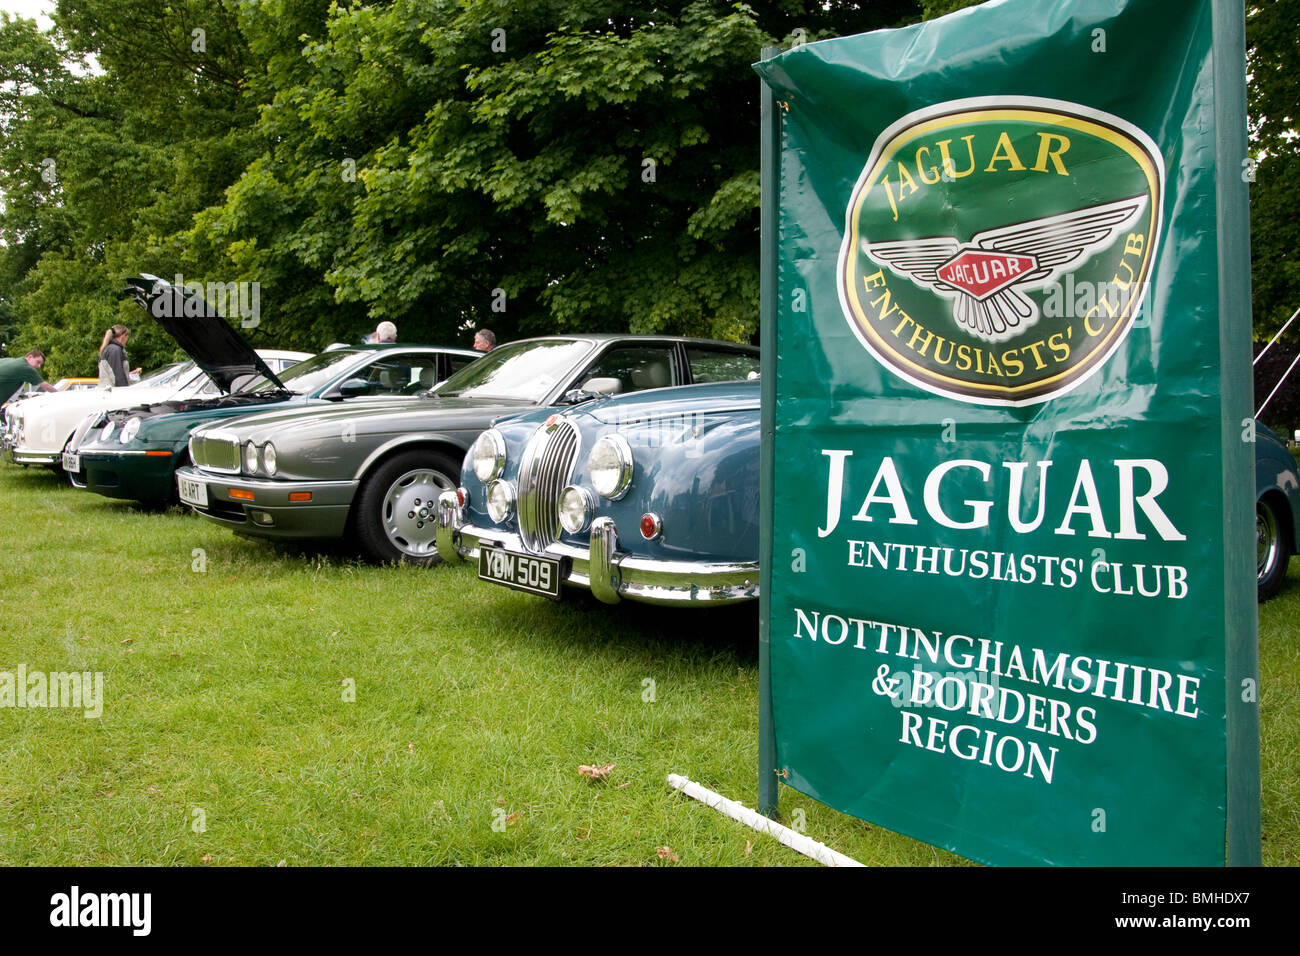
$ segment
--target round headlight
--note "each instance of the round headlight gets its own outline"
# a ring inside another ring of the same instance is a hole
[[[112,435],[115,428],[114,422],[110,419],[103,427],[98,438],[101,442],[109,440]]]
[[[248,441],[244,448],[244,466],[246,471],[251,474],[256,474],[258,463],[258,453],[256,445],[252,441]]]
[[[588,458],[588,469],[592,485],[599,494],[606,498],[616,500],[625,494],[632,478],[633,460],[629,445],[621,435],[613,434],[602,438],[595,443]]]
[[[481,433],[474,443],[471,450],[471,459],[475,475],[482,482],[486,483],[501,476],[505,463],[505,442],[500,432],[493,428]]]
[[[263,466],[268,476],[275,476],[277,469],[277,455],[273,445],[269,442],[263,446],[262,453]]]
[[[513,486],[505,480],[495,479],[488,485],[486,494],[488,514],[493,522],[501,523],[507,520],[513,513],[515,498]]]
[[[141,418],[136,416],[129,419],[125,424],[119,436],[119,441],[124,444],[131,442],[137,434],[141,424]]]
[[[560,524],[566,532],[573,534],[583,531],[589,522],[593,506],[589,493],[583,488],[571,485],[565,488],[560,495],[558,506],[558,516]]]

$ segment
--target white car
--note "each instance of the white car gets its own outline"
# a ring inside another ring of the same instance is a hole
[[[168,367],[134,385],[53,393],[43,392],[8,403],[4,411],[3,441],[8,459],[19,465],[59,466],[63,450],[79,424],[88,414],[127,408],[148,403],[219,396],[221,391],[206,371],[193,361]],[[257,350],[257,354],[273,372],[278,372],[308,357],[310,353],[278,350]]]

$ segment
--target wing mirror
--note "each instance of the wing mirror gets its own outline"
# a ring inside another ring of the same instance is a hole
[[[575,404],[593,399],[601,396],[616,395],[622,392],[622,382],[616,377],[593,377],[585,382],[582,387],[569,390],[563,397],[563,402],[567,404]]]
[[[618,377],[593,377],[585,382],[582,387],[583,391],[600,395],[616,395],[621,393],[623,389],[622,382]]]
[[[345,399],[358,397],[369,394],[372,390],[372,384],[364,379],[354,378],[345,381],[338,387],[339,396]]]

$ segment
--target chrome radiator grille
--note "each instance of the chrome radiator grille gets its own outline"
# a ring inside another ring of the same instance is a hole
[[[204,435],[192,435],[189,444],[191,460],[198,467],[213,471],[229,473],[239,473],[241,466],[241,449],[237,438],[220,433],[211,433]]]
[[[558,417],[541,426],[530,440],[524,451],[520,465],[517,494],[518,519],[521,538],[525,547],[535,553],[542,551],[557,539],[561,531],[557,511],[560,494],[570,481],[579,449],[579,436],[574,426],[564,419]]]

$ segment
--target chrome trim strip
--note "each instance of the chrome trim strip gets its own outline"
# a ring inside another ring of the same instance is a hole
[[[178,469],[176,475],[222,488],[292,492],[339,487],[357,487],[357,482],[350,480],[315,480],[309,481],[289,479],[276,479],[256,478],[245,475],[240,475],[233,478],[223,474],[191,466]],[[251,502],[255,506],[262,506],[257,502]],[[250,504],[241,500],[240,504]],[[304,502],[307,506],[313,503]]]

